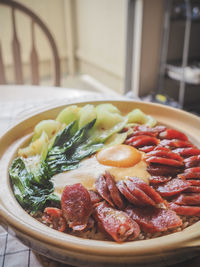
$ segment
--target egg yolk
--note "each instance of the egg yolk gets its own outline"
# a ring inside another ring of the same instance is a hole
[[[130,146],[121,144],[122,145],[116,145],[103,149],[97,153],[96,157],[97,157],[98,162],[104,165],[112,166],[117,167],[129,167],[133,166],[139,162],[141,161],[141,157],[142,157],[141,153],[135,148]]]

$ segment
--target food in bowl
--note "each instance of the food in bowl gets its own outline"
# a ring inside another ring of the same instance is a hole
[[[122,115],[120,111],[112,104],[102,104],[97,106],[87,105],[80,107],[74,105],[66,108],[60,112],[55,120],[45,120],[36,125],[31,142],[27,147],[19,149],[18,156],[13,162],[10,168],[10,175],[15,196],[22,207],[34,217],[49,226],[57,230],[82,237],[105,240],[113,240],[119,242],[147,239],[179,231],[199,220],[200,212],[200,150],[193,145],[185,134],[179,131],[157,123],[155,119],[138,109]]]

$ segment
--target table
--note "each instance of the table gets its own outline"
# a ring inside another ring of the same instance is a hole
[[[82,100],[112,99],[122,99],[122,96],[116,93],[109,95],[104,95],[87,91],[71,89],[65,89],[49,87],[25,86],[0,86],[0,135],[4,133],[9,126],[21,119],[25,116],[29,115],[38,108],[42,106],[47,107],[53,104],[62,104]],[[47,267],[45,266],[54,267],[71,267],[68,265],[62,264],[48,259],[33,252],[27,247],[10,235],[6,233],[0,225],[0,267],[28,267],[26,266],[35,267]],[[190,266],[195,267],[200,266],[200,257],[198,257],[179,264],[173,265],[173,267],[186,267]]]
[[[67,103],[75,101],[84,100],[92,100],[101,99],[106,97],[111,99],[112,97],[118,98],[122,98],[119,94],[114,92],[106,96],[99,93],[94,93],[90,91],[66,88],[51,87],[47,87],[43,86],[42,87],[34,86],[10,86],[0,85],[0,134],[2,134],[10,124],[15,122],[16,118],[17,119],[23,118],[24,113],[31,115],[31,111],[35,110],[41,106],[46,107],[53,105]]]

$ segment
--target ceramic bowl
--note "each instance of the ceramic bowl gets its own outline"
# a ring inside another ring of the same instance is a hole
[[[9,179],[8,170],[11,163],[16,154],[17,149],[30,138],[32,130],[37,123],[44,119],[55,118],[58,113],[62,110],[64,106],[59,106],[47,110],[43,110],[20,122],[11,128],[1,137],[0,142],[0,222],[5,229],[20,240],[26,245],[37,252],[55,260],[77,266],[131,266],[144,266],[145,264],[159,266],[166,265],[177,262],[196,255],[200,248],[200,221],[182,231],[169,235],[148,240],[128,242],[120,244],[109,241],[98,241],[79,238],[68,234],[61,233],[46,226],[34,219],[23,210],[14,197]],[[148,114],[153,116],[161,123],[179,130],[187,134],[192,142],[199,146],[200,144],[199,132],[200,126],[200,118],[183,111],[161,105],[151,103],[128,101],[110,101],[82,102],[77,104],[84,105],[88,103],[97,104],[104,102],[110,102],[117,106],[122,112],[126,113],[135,108],[139,108]]]

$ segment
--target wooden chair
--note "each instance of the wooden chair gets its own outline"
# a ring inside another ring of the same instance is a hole
[[[37,86],[40,82],[39,71],[39,60],[38,55],[35,44],[35,25],[38,25],[46,37],[50,45],[52,51],[54,66],[54,85],[59,87],[60,83],[60,67],[58,51],[54,40],[52,35],[47,27],[38,16],[29,9],[21,4],[17,2],[10,0],[0,0],[0,5],[4,5],[11,8],[12,16],[13,35],[12,44],[13,64],[14,70],[15,84],[23,84],[24,80],[22,68],[21,49],[19,40],[17,34],[17,30],[15,16],[15,11],[17,10],[24,13],[29,17],[31,21],[30,25],[31,35],[31,43],[32,41],[31,48],[30,58],[31,78],[31,83]],[[2,48],[0,42],[0,84],[7,84],[5,72],[5,67],[3,61],[3,57]]]

